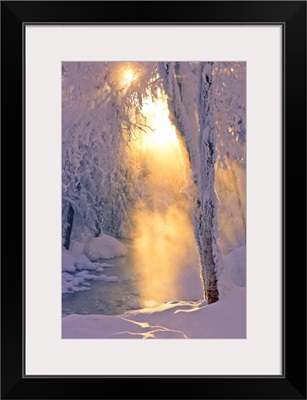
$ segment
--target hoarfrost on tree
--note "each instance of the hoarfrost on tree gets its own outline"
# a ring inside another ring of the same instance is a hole
[[[167,95],[170,118],[176,127],[178,136],[186,148],[189,159],[189,183],[182,190],[187,194],[193,211],[193,227],[198,248],[205,295],[209,302],[214,302],[225,290],[225,272],[222,261],[221,253],[226,253],[244,244],[246,231],[245,210],[245,158],[246,126],[245,115],[246,91],[245,62],[158,62],[132,63],[135,78],[127,85],[123,85],[123,72],[129,63],[95,62],[86,63],[68,62],[62,64],[63,112],[62,126],[63,130],[63,244],[68,250],[71,241],[84,243],[104,233],[119,238],[130,238],[133,231],[133,223],[129,211],[138,200],[149,202],[146,173],[146,160],[141,162],[126,155],[131,151],[130,144],[143,131],[150,130],[142,113],[143,99],[158,96],[159,90]]]

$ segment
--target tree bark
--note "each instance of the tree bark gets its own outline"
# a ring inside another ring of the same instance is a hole
[[[219,300],[216,270],[218,249],[216,241],[217,229],[215,194],[214,186],[215,182],[215,174],[214,170],[215,156],[214,125],[210,107],[211,97],[212,71],[212,63],[200,63],[199,72],[199,78],[198,99],[193,99],[191,92],[192,83],[184,66],[179,62],[174,63],[161,63],[160,68],[160,73],[164,83],[165,92],[169,95],[169,107],[172,119],[183,139],[189,155],[197,195],[193,199],[193,219],[194,233],[198,247],[201,271],[205,296],[210,304]],[[198,115],[198,122],[195,118],[195,109],[190,108],[193,103]]]
[[[199,106],[198,113],[200,134],[199,135],[199,142],[201,162],[200,165],[201,172],[200,193],[199,206],[195,211],[195,216],[199,221],[199,227],[196,232],[201,262],[201,270],[204,286],[205,294],[209,304],[215,302],[219,299],[219,295],[217,285],[217,275],[218,249],[216,241],[218,228],[217,225],[215,189],[215,146],[214,125],[213,116],[211,111],[212,95],[212,63],[203,63],[200,64],[200,79]]]
[[[196,210],[194,210],[194,218],[196,226],[195,233],[196,241],[198,246],[201,269],[201,275],[203,283],[204,292],[209,304],[216,302],[219,298],[215,268],[216,258],[213,251],[215,243],[215,239],[212,233],[214,228],[213,223],[215,208],[213,204],[210,200],[207,200],[203,206]]]
[[[71,204],[69,203],[67,215],[67,227],[65,233],[63,246],[68,250],[69,250],[70,246],[71,236],[75,211]]]

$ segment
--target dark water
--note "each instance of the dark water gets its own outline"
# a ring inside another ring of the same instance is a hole
[[[82,292],[78,292],[70,294],[66,294],[62,296],[62,312],[64,316],[71,313],[88,314],[100,314],[111,315],[120,314],[128,310],[138,308],[139,302],[139,298],[138,287],[139,281],[136,269],[133,266],[132,255],[128,254],[127,256],[119,257],[109,260],[98,260],[98,262],[110,264],[113,267],[104,268],[103,274],[109,276],[117,276],[119,281],[115,283],[100,281],[93,281],[90,286],[91,290]],[[95,274],[95,272],[90,271],[90,274]]]
[[[104,268],[103,274],[109,276],[117,276],[118,282],[91,281],[90,291],[70,293],[62,295],[62,316],[74,313],[81,314],[93,314],[116,315],[121,314],[127,311],[140,308],[140,298],[139,289],[142,284],[141,278],[138,272],[140,270],[136,266],[132,248],[128,246],[128,256],[119,257],[109,260],[98,260],[98,262],[113,265],[112,267]],[[199,275],[199,269],[196,252],[191,255],[191,259],[189,265],[181,271],[177,280],[180,291],[180,300],[197,300],[203,297],[202,287]],[[96,274],[92,271],[89,271],[90,274]]]

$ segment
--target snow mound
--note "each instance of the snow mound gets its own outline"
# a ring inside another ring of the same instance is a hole
[[[63,248],[62,255],[62,271],[70,272],[74,272],[76,270],[75,263],[75,258],[73,254],[65,249],[66,248]]]
[[[77,270],[96,270],[97,266],[98,266],[97,263],[92,263],[86,256],[86,255],[79,253],[75,254],[74,253],[75,261],[75,265]]]
[[[79,272],[74,276],[77,278],[90,281],[98,280],[103,281],[107,281],[107,278],[109,278],[105,275],[97,275],[89,274],[88,271],[84,271],[86,270]],[[116,277],[112,277],[112,278],[116,278],[117,279]]]
[[[127,250],[125,246],[120,242],[116,239],[112,237],[102,233],[99,237],[93,238],[88,241],[85,246],[84,251],[85,255],[92,261],[96,261],[99,259],[111,259],[117,257],[124,256],[127,254]]]
[[[80,242],[73,242],[71,246],[71,251],[74,253],[82,253],[84,250],[84,244]]]
[[[62,255],[62,294],[65,294],[90,290],[90,283],[87,281],[93,281],[118,282],[117,276],[111,276],[109,277],[105,275],[90,274],[89,271],[95,271],[95,273],[104,271],[103,265],[110,266],[106,264],[102,264],[95,262],[91,262],[88,257],[84,254],[80,253],[74,253],[63,248]]]
[[[246,245],[243,245],[234,250],[225,257],[225,261],[230,274],[230,276],[235,285],[242,287],[246,287]]]
[[[209,339],[220,338],[246,338],[246,288],[235,287],[226,295],[217,302],[209,305],[203,300],[196,302],[184,301],[164,303],[156,307],[133,311],[117,316],[93,315],[80,315],[72,314],[63,318],[62,323],[62,338],[134,338],[139,339],[162,338],[205,338]]]
[[[118,278],[115,276],[110,276],[105,279],[107,283],[108,282],[112,282],[114,283],[118,282]]]
[[[82,277],[78,277],[71,275],[66,272],[65,272],[63,273],[62,274],[62,294],[78,292],[85,291],[90,289],[83,278]]]
[[[62,279],[66,280],[68,282],[72,281],[74,279],[73,275],[70,274],[66,272],[63,272],[62,275]]]
[[[70,272],[74,272],[76,269],[80,270],[84,269],[89,270],[96,270],[96,268],[101,264],[93,263],[86,257],[87,256],[81,253],[73,253],[67,250],[63,247],[62,252],[62,271]]]
[[[115,266],[113,264],[101,263],[100,266],[104,268],[109,268]]]

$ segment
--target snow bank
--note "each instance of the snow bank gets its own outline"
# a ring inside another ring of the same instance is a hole
[[[246,245],[243,245],[234,250],[226,256],[224,256],[224,264],[227,263],[227,267],[229,271],[231,278],[235,285],[242,287],[246,287]]]
[[[77,292],[82,291],[90,290],[90,289],[87,284],[86,286],[85,284],[85,280],[83,278],[79,278],[70,274],[66,272],[62,272],[62,294]]]
[[[71,251],[74,253],[82,253],[84,250],[84,243],[79,242],[75,241],[77,242],[73,242],[71,246]]]
[[[62,338],[134,338],[138,339],[159,338],[246,338],[246,289],[235,286],[230,292],[217,302],[209,305],[204,301],[193,302],[187,301],[170,302],[151,308],[130,312],[117,316],[93,315],[78,315],[74,314],[64,317],[62,321]]]
[[[222,297],[228,292],[235,286],[246,287],[246,245],[243,245],[231,251],[230,253],[222,255],[223,270],[221,274],[218,279],[218,288],[220,297]]]
[[[86,255],[91,261],[95,261],[99,259],[111,259],[117,257],[123,256],[127,254],[127,250],[125,246],[120,242],[116,239],[112,237],[102,233],[99,237],[93,238],[88,241],[85,246],[84,251]]]
[[[80,270],[84,269],[89,270],[96,270],[97,267],[102,265],[97,263],[92,263],[85,254],[79,253],[73,253],[67,250],[63,247],[62,252],[62,271],[73,272],[77,269]]]
[[[104,263],[103,264],[96,262],[91,262],[88,257],[84,254],[80,253],[75,253],[67,250],[63,247],[62,254],[62,294],[84,291],[89,290],[91,284],[87,281],[102,281],[114,283],[118,282],[118,278],[115,276],[108,276],[101,274],[96,274],[104,271],[104,267],[111,267],[112,265]],[[89,271],[95,271],[95,274],[90,274]]]
[[[63,248],[62,253],[62,271],[73,272],[76,270],[75,263],[75,259],[72,253]]]
[[[83,271],[76,273],[74,276],[69,274],[66,272],[62,273],[62,294],[77,292],[81,291],[90,290],[90,286],[91,284],[87,281],[95,281],[100,280],[98,281],[113,282],[118,282],[117,277],[113,276],[109,277],[105,275],[95,275],[88,273],[88,271],[83,270]]]

